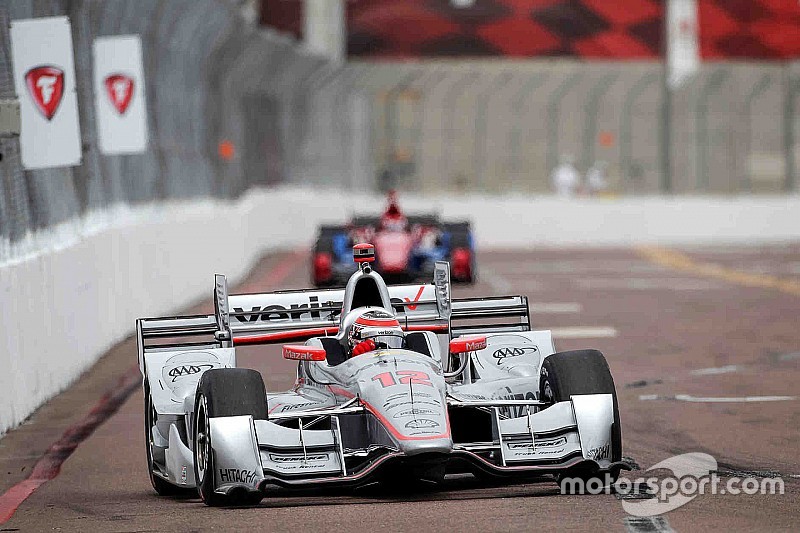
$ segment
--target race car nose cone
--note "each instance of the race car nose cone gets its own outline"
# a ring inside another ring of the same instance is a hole
[[[420,454],[435,453],[440,453],[449,454],[452,450],[453,444],[451,438],[447,437],[443,438],[418,440],[401,440],[400,445],[402,452],[408,456],[415,456]]]

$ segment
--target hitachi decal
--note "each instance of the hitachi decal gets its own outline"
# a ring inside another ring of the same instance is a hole
[[[252,484],[256,476],[256,472],[247,470],[237,469],[219,469],[220,481],[222,483],[235,483]]]

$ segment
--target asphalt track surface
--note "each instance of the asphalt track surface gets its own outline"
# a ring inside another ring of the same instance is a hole
[[[726,479],[733,475],[782,476],[784,495],[703,495],[656,520],[631,520],[616,495],[561,495],[553,482],[485,486],[470,478],[459,478],[437,489],[409,493],[376,488],[303,494],[271,493],[257,508],[211,509],[196,499],[180,500],[157,497],[146,476],[142,426],[143,403],[133,338],[115,347],[74,385],[37,411],[27,422],[0,440],[0,531],[360,531],[491,531],[574,530],[597,531],[800,530],[800,243],[788,247],[582,250],[543,250],[536,252],[487,252],[480,255],[481,282],[470,288],[457,288],[455,295],[528,294],[534,326],[558,331],[557,349],[597,348],[606,354],[616,381],[623,427],[624,454],[643,469],[624,474],[633,480],[657,462],[690,451],[714,455]],[[238,291],[304,287],[309,279],[307,254],[292,252],[264,257]],[[270,391],[290,387],[295,366],[281,358],[278,347],[240,348],[239,365],[261,370]],[[209,311],[208,301],[198,306]]]

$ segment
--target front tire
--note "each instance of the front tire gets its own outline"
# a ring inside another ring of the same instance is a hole
[[[611,462],[617,462],[622,460],[622,440],[620,419],[615,385],[606,360],[602,353],[596,350],[577,350],[557,353],[545,358],[540,375],[540,398],[547,402],[555,403],[570,400],[571,395],[594,394],[611,394],[613,399],[613,424],[611,430]],[[580,477],[587,482],[598,477],[594,472],[574,471],[563,473],[563,477]],[[611,482],[615,482],[620,470],[614,470],[611,474]]]
[[[255,419],[267,419],[267,409],[266,392],[262,377],[257,371],[248,369],[211,369],[202,374],[195,399],[194,450],[194,465],[198,491],[204,502],[210,506],[245,505],[256,505],[263,497],[262,493],[252,492],[229,495],[215,493],[215,461],[209,423],[210,419],[216,417],[250,415]]]

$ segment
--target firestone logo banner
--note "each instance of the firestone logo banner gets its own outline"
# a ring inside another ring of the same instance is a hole
[[[141,40],[138,35],[98,37],[93,43],[94,67],[94,91],[99,147],[102,154],[111,155],[140,153],[146,151],[148,142],[146,108],[145,81],[143,69]]]
[[[46,17],[33,19],[12,21],[10,31],[15,91],[19,98],[21,124],[20,145],[22,165],[27,170],[80,165],[82,156],[82,144],[80,130],[71,27],[68,17]]]
[[[64,88],[64,72],[60,68],[52,66],[40,66],[29,70],[25,75],[26,86],[29,94],[38,109],[49,122],[52,119],[62,100]]]
[[[134,89],[134,80],[129,76],[122,74],[113,74],[105,78],[104,83],[109,100],[120,115],[124,115],[130,104]]]

